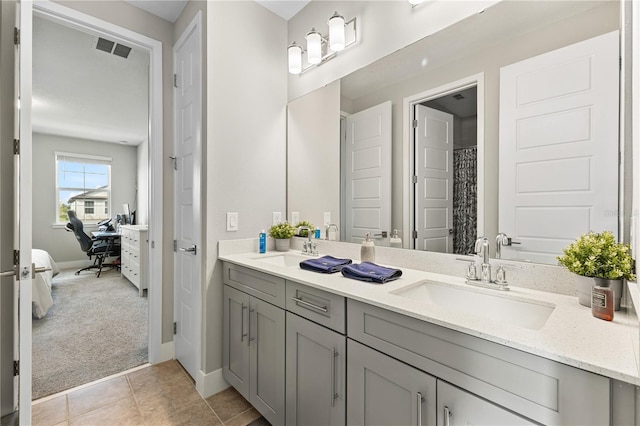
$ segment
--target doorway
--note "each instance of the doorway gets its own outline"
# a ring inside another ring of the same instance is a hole
[[[411,230],[404,231],[404,238],[411,242],[410,247],[414,249],[463,254],[472,253],[474,241],[484,228],[484,208],[481,202],[484,191],[484,74],[478,74],[404,99],[405,116],[410,118],[404,123],[406,140],[404,147],[404,222],[411,224]]]
[[[149,52],[111,35],[74,27],[42,12],[34,11],[32,52],[33,56],[32,167],[33,192],[32,239],[34,249],[46,250],[61,272],[48,283],[53,304],[32,320],[32,396],[34,400],[124,371],[148,362],[148,300],[133,285],[136,281],[126,274],[130,265],[124,229],[121,238],[91,242],[91,249],[78,243],[77,237],[89,237],[101,229],[115,231],[120,222],[131,223],[131,216],[125,207],[137,212],[136,222],[147,225],[149,114]],[[117,263],[122,267],[104,269],[96,277],[95,270],[81,271],[79,266],[93,262],[87,255],[99,252],[99,246],[113,244],[113,255],[105,263]],[[66,233],[70,209],[85,228]],[[138,244],[136,260],[146,262],[146,238]],[[148,264],[140,264],[138,270],[147,270]],[[136,283],[142,290],[146,283]]]
[[[163,174],[162,141],[163,137],[162,120],[162,44],[158,41],[142,35],[52,2],[39,2],[33,6],[37,12],[59,20],[67,25],[90,31],[103,32],[126,42],[147,50],[150,55],[149,80],[149,103],[152,113],[149,118],[149,211],[154,212],[149,216],[150,268],[149,282],[153,290],[149,294],[149,361],[155,363],[171,358],[172,344],[162,345],[162,240],[162,178]],[[20,378],[20,397],[22,410],[25,414],[20,416],[20,420],[29,421],[29,410],[31,395],[31,351],[22,349],[31,347],[31,332],[22,331],[15,337],[20,338],[20,359],[25,367]],[[31,57],[31,22],[32,10],[25,7],[22,13],[21,23],[28,23],[21,27],[21,39],[28,41],[20,45],[25,57]],[[21,309],[20,330],[25,325],[31,329],[31,310]],[[31,93],[31,66],[24,68],[25,82],[22,86],[26,87],[23,93]],[[21,113],[25,118],[25,122],[30,122],[31,102],[25,102],[25,108],[21,109]],[[24,152],[31,152],[31,140],[26,135],[21,143]],[[24,245],[21,242],[20,247],[29,247],[30,243]],[[29,134],[32,128],[29,123]],[[31,193],[27,191],[30,200]]]

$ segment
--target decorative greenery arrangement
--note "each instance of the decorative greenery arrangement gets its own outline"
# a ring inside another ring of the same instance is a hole
[[[307,221],[300,221],[293,227],[297,230],[298,228],[302,226],[306,226],[310,228],[312,233],[315,229],[314,225]],[[305,230],[300,230],[300,233],[297,235],[302,237],[306,237],[308,236],[308,232],[305,228]]]
[[[295,234],[295,228],[286,221],[275,225],[271,226],[269,233],[270,236],[276,239],[288,239],[292,238]]]
[[[581,276],[609,279],[624,279],[635,280],[633,261],[629,252],[629,245],[618,243],[611,232],[596,233],[592,231],[583,235],[570,245],[563,249],[564,255],[557,258],[560,264],[566,267],[570,271]]]

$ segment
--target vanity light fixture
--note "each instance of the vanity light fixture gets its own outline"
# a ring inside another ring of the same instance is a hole
[[[356,31],[356,17],[346,22],[343,16],[336,12],[329,19],[328,24],[329,28],[329,32],[328,36],[324,36],[313,27],[305,36],[306,44],[306,49],[296,43],[295,41],[288,46],[288,63],[289,73],[294,74],[300,74],[315,65],[320,65],[336,56],[336,53],[357,42]]]
[[[408,0],[408,2],[413,6],[411,7],[415,7],[419,5],[425,1],[423,0]]]

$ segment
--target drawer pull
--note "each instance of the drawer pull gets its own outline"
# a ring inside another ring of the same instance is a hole
[[[251,314],[256,311],[253,309],[249,308],[249,319],[248,342],[249,347],[252,341],[256,339],[256,337],[251,337]],[[257,313],[256,316],[257,318]]]
[[[308,307],[318,310],[322,312],[327,313],[328,311],[328,307],[326,306],[320,306],[306,301],[300,298],[294,297],[290,298],[297,303],[301,304]]]
[[[422,404],[424,400],[423,395],[419,392],[417,392],[417,424],[418,426],[422,426]]]
[[[242,303],[241,314],[241,337],[240,341],[243,342],[245,336],[246,338],[247,334],[247,333],[244,332],[245,327],[244,326],[244,313],[245,309],[248,309],[248,306],[246,306],[243,304]]]

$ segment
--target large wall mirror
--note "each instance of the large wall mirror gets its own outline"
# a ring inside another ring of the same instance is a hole
[[[505,232],[514,244],[503,249],[503,258],[556,264],[555,256],[584,230],[610,230],[621,237],[617,212],[623,204],[618,195],[618,70],[613,77],[593,64],[619,57],[620,2],[614,1],[503,1],[450,27],[406,47],[335,82],[290,102],[288,110],[287,206],[289,219],[292,213],[324,230],[328,222],[338,225],[340,241],[359,242],[368,231],[379,245],[388,245],[395,229],[403,248],[465,254],[472,252],[475,239],[483,235],[490,239],[494,256],[496,236]],[[609,102],[595,107],[581,94],[592,89],[595,81],[608,81],[614,89],[601,88],[598,95]],[[588,148],[601,135],[599,117],[608,118],[607,153]],[[606,204],[592,204],[579,195],[590,192],[599,181],[600,190],[610,195]],[[600,45],[605,38],[604,54],[588,53]],[[593,173],[594,169],[611,171],[606,178]],[[631,179],[629,169],[620,181]],[[505,127],[508,118],[515,124]]]

